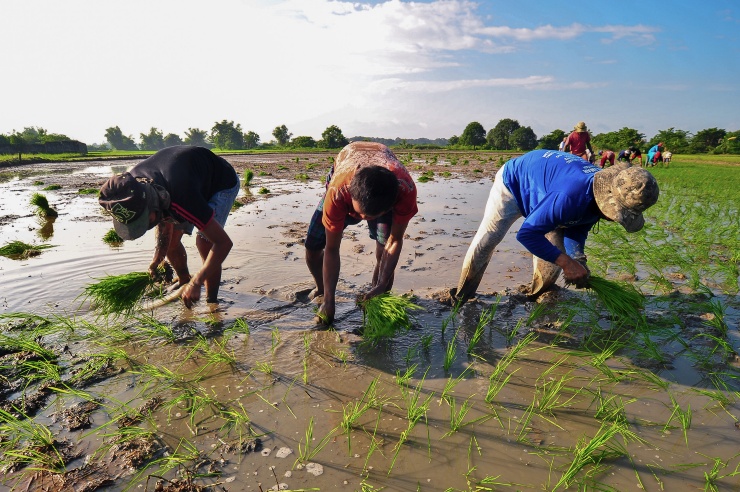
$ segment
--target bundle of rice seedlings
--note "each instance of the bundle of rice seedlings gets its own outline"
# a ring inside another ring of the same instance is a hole
[[[130,314],[142,298],[149,290],[155,282],[147,272],[133,272],[114,276],[110,275],[99,279],[97,283],[89,284],[84,291],[84,300],[89,299],[94,308],[98,310],[104,316],[123,314]]]
[[[589,279],[589,283],[588,287],[596,296],[614,318],[620,320],[635,320],[639,318],[639,312],[644,306],[645,299],[641,292],[629,283],[622,283],[609,280],[597,276],[591,275]]]
[[[113,245],[122,244],[123,240],[117,233],[114,229],[110,229],[103,237],[103,242]]]
[[[79,195],[80,194],[87,195],[98,195],[99,193],[99,189],[97,188],[82,188],[78,190]]]
[[[37,207],[37,213],[42,216],[49,217],[55,217],[58,215],[56,211],[50,207],[49,203],[45,195],[38,193],[34,193],[31,198],[30,204]]]
[[[0,247],[0,256],[16,259],[23,259],[39,255],[41,250],[53,247],[53,245],[32,245],[19,241],[13,241],[4,246]]]
[[[254,172],[250,169],[246,169],[243,174],[243,185],[245,188],[249,186],[254,176]]]
[[[51,184],[53,185],[49,185],[42,189],[42,191],[51,191],[58,190],[62,188],[62,186],[58,184]]]
[[[400,330],[406,331],[412,326],[408,311],[423,309],[408,298],[390,293],[385,293],[359,303],[363,309],[363,337],[372,341],[392,337]]]

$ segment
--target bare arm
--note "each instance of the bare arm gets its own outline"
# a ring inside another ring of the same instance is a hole
[[[193,303],[200,300],[201,288],[207,278],[211,277],[216,270],[220,271],[221,266],[228,255],[233,245],[232,241],[219,223],[215,220],[211,220],[201,232],[212,244],[211,248],[201,268],[196,274],[191,277],[190,281],[182,292],[181,298],[187,307],[191,307]]]
[[[173,226],[171,223],[161,222],[155,227],[155,248],[153,257],[149,267],[149,271],[150,275],[156,275],[156,270],[164,260],[170,247],[170,243],[172,238]]]
[[[393,221],[390,234],[386,242],[385,247],[379,262],[379,273],[377,282],[365,296],[365,300],[388,291],[392,285],[395,269],[399,260],[403,245],[403,238],[408,224],[400,224]]]
[[[326,230],[326,244],[324,252],[323,267],[324,296],[322,305],[319,310],[319,316],[330,324],[333,320],[335,312],[335,297],[340,269],[340,248],[342,237],[342,231],[332,232]]]

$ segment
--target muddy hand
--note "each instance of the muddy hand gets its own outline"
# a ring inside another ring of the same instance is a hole
[[[189,309],[200,299],[201,293],[201,286],[197,286],[191,283],[188,283],[182,292],[181,299],[185,306]]]
[[[314,320],[317,324],[323,324],[329,326],[333,323],[334,319],[335,310],[333,305],[330,306],[324,301],[316,312],[316,316]]]

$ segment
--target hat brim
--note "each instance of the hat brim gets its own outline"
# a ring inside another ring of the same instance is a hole
[[[638,212],[626,208],[618,202],[613,189],[614,178],[622,171],[630,167],[630,166],[623,163],[609,167],[594,174],[593,187],[594,196],[598,207],[604,216],[610,220],[618,223],[623,226],[626,231],[630,233],[636,232],[642,229],[644,225],[644,218],[642,212]]]
[[[117,234],[124,240],[134,240],[139,238],[144,235],[149,228],[149,222],[150,210],[148,206],[146,206],[139,217],[128,223],[123,223],[114,219],[113,222],[114,228]]]

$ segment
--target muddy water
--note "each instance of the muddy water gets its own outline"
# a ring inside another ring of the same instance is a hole
[[[91,394],[107,399],[108,405],[90,414],[97,432],[74,433],[60,430],[51,414],[80,400],[69,396],[55,398],[34,418],[75,443],[83,455],[66,466],[77,469],[99,445],[112,420],[158,395],[166,401],[142,426],[154,429],[171,456],[185,456],[193,445],[200,453],[184,467],[203,473],[208,459],[218,475],[197,481],[201,484],[218,483],[229,490],[267,490],[279,481],[292,489],[349,490],[425,490],[554,489],[573,460],[580,440],[594,438],[603,422],[625,421],[640,440],[610,440],[611,450],[628,450],[581,471],[580,483],[600,483],[614,490],[689,490],[705,488],[709,476],[721,491],[740,487],[735,471],[740,433],[735,424],[740,414],[736,398],[723,405],[693,389],[710,389],[708,378],[675,340],[662,342],[675,356],[670,366],[653,367],[630,356],[613,357],[597,368],[592,354],[575,348],[583,335],[574,330],[560,334],[564,316],[552,316],[534,324],[525,323],[536,305],[511,289],[530,280],[531,259],[515,241],[516,225],[499,248],[481,286],[481,301],[468,303],[453,320],[449,308],[433,299],[432,294],[455,285],[465,251],[479,222],[490,186],[490,175],[485,179],[449,178],[419,184],[420,213],[410,224],[396,278],[396,291],[417,293],[421,307],[413,330],[391,341],[370,347],[354,332],[363,322],[353,300],[370,282],[375,251],[363,225],[347,229],[343,243],[336,330],[317,330],[312,321],[314,306],[302,296],[311,287],[300,242],[323,186],[318,178],[305,182],[268,176],[257,177],[249,190],[255,199],[230,214],[226,229],[236,245],[226,262],[219,305],[200,305],[190,312],[175,302],[150,314],[176,332],[174,344],[154,335],[121,344],[134,362],[117,363],[125,372],[85,388]],[[0,244],[15,240],[56,245],[28,261],[0,258],[1,313],[78,314],[98,324],[75,299],[94,276],[146,270],[153,247],[153,235],[112,248],[100,240],[111,224],[100,216],[95,197],[77,194],[78,188],[104,180],[114,169],[103,163],[77,167],[61,190],[44,192],[59,215],[52,225],[42,223],[26,206],[38,178],[50,184],[59,175],[41,174],[12,178],[0,183]],[[227,447],[239,434],[226,426],[219,407],[245,411],[262,446],[243,455]],[[490,399],[490,378],[516,344],[531,332],[539,334],[501,374],[509,381]],[[495,292],[504,293],[493,321],[484,327],[479,345],[467,353],[481,312],[496,303]],[[193,347],[202,333],[213,351],[221,339],[234,362],[210,364],[206,350]],[[670,398],[693,411],[687,446]],[[80,354],[101,350],[82,329],[68,345]],[[545,303],[552,309],[571,302],[581,294],[564,289]],[[215,403],[193,408],[182,396],[187,390],[207,396]],[[248,321],[250,333],[220,337],[239,318]],[[342,416],[355,406],[363,409],[349,427],[342,428]],[[192,238],[185,238],[192,271],[199,263]],[[597,413],[600,401],[623,406],[623,412]],[[669,316],[666,305],[655,304],[647,314],[656,319]],[[175,476],[157,465],[140,473],[142,485],[148,474]],[[123,490],[132,483],[134,475],[123,475],[110,489]],[[730,337],[737,335],[737,310],[729,308]],[[143,370],[145,366],[173,371],[175,380]],[[409,408],[427,407],[410,427]],[[558,382],[564,387],[551,399],[546,390]],[[38,487],[40,483],[22,479],[17,488]],[[288,457],[279,457],[281,448],[292,450]],[[598,325],[607,330],[610,322],[600,318]],[[134,333],[142,323],[130,320]],[[131,164],[117,163],[116,173]],[[305,435],[312,420],[313,435]],[[262,186],[272,193],[259,195]],[[367,393],[376,384],[372,399]]]

